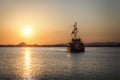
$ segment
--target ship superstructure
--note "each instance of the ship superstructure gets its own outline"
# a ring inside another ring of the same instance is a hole
[[[68,44],[68,51],[72,53],[77,53],[84,52],[85,51],[85,47],[83,42],[81,41],[80,37],[77,36],[79,31],[77,27],[77,22],[75,22],[75,24],[73,26],[74,28],[71,34],[72,35],[72,39],[71,40]]]

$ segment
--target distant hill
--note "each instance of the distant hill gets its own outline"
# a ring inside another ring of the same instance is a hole
[[[85,46],[88,47],[120,47],[120,42],[96,42],[92,43],[85,43]]]

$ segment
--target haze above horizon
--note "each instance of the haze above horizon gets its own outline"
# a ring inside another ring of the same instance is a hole
[[[72,32],[74,22],[77,21],[79,30],[79,35],[81,38],[85,43],[92,42],[120,42],[120,15],[120,1],[118,0],[0,0],[0,44],[17,44],[21,42],[25,42],[29,44],[35,44],[33,43],[40,44],[48,44],[67,43],[71,38],[71,30]]]

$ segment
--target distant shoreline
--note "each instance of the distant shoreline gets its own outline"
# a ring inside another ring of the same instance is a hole
[[[66,46],[33,46],[37,48],[38,47],[68,47]],[[120,47],[120,46],[84,46],[87,47]],[[22,47],[20,46],[0,46],[1,47]],[[26,47],[34,47],[32,46],[23,46]]]
[[[35,44],[29,45],[23,42],[19,43],[21,44],[14,45],[10,44],[6,45],[0,45],[0,47],[67,47],[67,44],[60,44],[46,45],[41,45]],[[85,47],[120,47],[120,42],[97,42],[95,43],[85,43]]]

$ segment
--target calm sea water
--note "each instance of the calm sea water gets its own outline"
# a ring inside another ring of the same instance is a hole
[[[26,48],[10,47],[6,47],[2,48],[1,46],[0,51],[0,80],[120,80],[120,48],[116,48],[112,47],[111,48],[107,47],[86,47],[86,49],[85,53],[77,54],[69,54],[66,47],[48,47]]]

